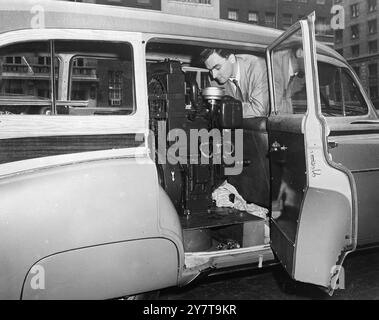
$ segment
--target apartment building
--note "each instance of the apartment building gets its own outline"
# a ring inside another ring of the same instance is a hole
[[[285,30],[296,21],[314,11],[316,12],[316,35],[318,40],[333,46],[333,33],[330,27],[332,0],[255,0],[251,1],[243,0],[220,0],[220,18],[261,25]]]
[[[376,108],[379,109],[379,84],[378,80],[379,74],[378,70],[379,58],[378,43],[379,39],[378,26],[379,15],[378,0],[335,0],[335,3],[342,5],[344,7],[345,21],[345,25],[344,29],[335,31],[335,49],[345,57],[353,67],[360,78],[362,83],[369,94]]]
[[[214,19],[219,19],[220,15],[220,0],[161,0],[162,12],[181,15]]]

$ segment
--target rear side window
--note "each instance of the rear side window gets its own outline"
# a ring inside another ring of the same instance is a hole
[[[322,114],[327,117],[348,116],[358,116],[368,114],[368,107],[356,83],[347,69],[338,67],[324,62],[319,62],[318,67],[319,81],[321,105]]]
[[[132,46],[127,43],[122,43],[91,41],[62,41],[29,42],[14,44],[0,49],[0,114],[15,114],[22,115],[29,114],[52,115],[56,114],[73,115],[125,115],[132,114],[135,110],[134,75]]]
[[[57,41],[55,44],[55,54],[63,63],[64,67],[60,69],[61,73],[69,74],[69,78],[66,87],[64,83],[61,84],[62,92],[61,101],[57,102],[57,114],[80,115],[125,115],[133,113],[135,109],[133,65],[133,58],[131,45],[123,43],[111,43],[91,41]],[[66,99],[69,103],[65,104]]]
[[[51,112],[52,106],[52,76],[50,42],[30,42],[28,43],[19,43],[4,47],[0,49],[0,114],[47,114]]]

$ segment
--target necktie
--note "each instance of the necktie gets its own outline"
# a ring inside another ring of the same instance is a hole
[[[236,98],[242,102],[243,102],[243,97],[242,92],[239,85],[237,80],[235,79],[232,80],[234,84],[236,87]]]

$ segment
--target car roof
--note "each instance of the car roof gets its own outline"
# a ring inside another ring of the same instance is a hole
[[[58,29],[89,29],[139,32],[152,34],[188,37],[198,37],[203,39],[249,43],[265,47],[274,41],[284,31],[255,25],[219,19],[209,19],[168,14],[160,11],[116,6],[72,2],[66,1],[40,0],[35,2],[22,0],[0,0],[0,34],[11,31],[31,29],[38,12],[43,13],[44,27]],[[318,48],[323,54],[345,61],[342,57],[332,49],[319,43]]]

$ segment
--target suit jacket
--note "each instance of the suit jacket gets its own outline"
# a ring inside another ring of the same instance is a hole
[[[292,59],[292,63],[295,67],[297,64],[295,63],[296,57],[293,55],[292,50],[285,50],[283,51],[274,52],[273,59],[273,72],[274,82],[275,100],[275,104],[279,114],[288,113],[293,113],[293,100],[295,94],[301,91],[305,90],[305,79],[294,76],[292,80],[289,68],[290,63],[290,59]],[[297,70],[293,70],[294,72],[299,71]]]
[[[244,54],[236,55],[236,57],[240,70],[240,77],[239,84],[243,98],[242,105],[243,103],[243,117],[247,118],[259,116],[267,116],[269,111],[269,95],[268,88],[267,71],[265,59],[256,56]],[[225,94],[238,99],[234,84],[230,81],[228,81],[224,84]]]

